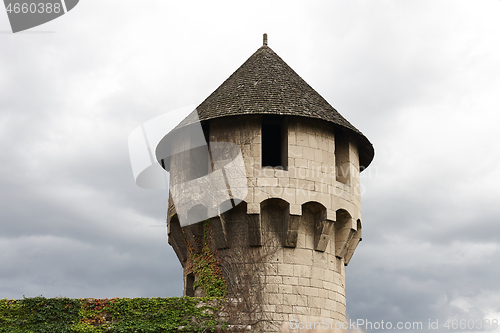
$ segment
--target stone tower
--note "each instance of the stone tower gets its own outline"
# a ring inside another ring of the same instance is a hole
[[[345,276],[344,266],[348,264],[361,238],[360,174],[372,161],[375,152],[368,139],[342,116],[279,57],[267,44],[267,38],[264,34],[264,44],[162,141],[156,152],[158,160],[170,174],[170,194],[168,214],[168,240],[184,268],[184,295],[202,296],[203,290],[193,287],[199,277],[190,270],[190,251],[201,251],[203,235],[202,221],[208,221],[211,235],[209,246],[217,253],[228,288],[228,295],[236,310],[226,309],[225,314],[230,324],[250,326],[254,332],[279,332],[283,323],[301,321],[312,318],[318,321],[346,322]],[[218,172],[221,181],[215,185],[204,180]]]

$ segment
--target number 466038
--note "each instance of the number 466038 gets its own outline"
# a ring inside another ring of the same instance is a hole
[[[39,4],[33,3],[9,3],[6,9],[8,13],[32,13],[30,14],[39,13],[54,13],[59,14],[62,10],[60,3],[51,4],[53,3],[37,3]]]

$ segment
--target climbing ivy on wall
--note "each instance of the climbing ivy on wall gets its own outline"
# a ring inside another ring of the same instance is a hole
[[[27,298],[18,301],[14,300],[0,300],[0,332],[10,332],[14,333],[21,332],[59,332],[63,333],[67,332],[71,332],[71,328],[78,318],[80,305],[80,300],[61,298],[47,299],[40,296],[35,298]]]
[[[177,297],[167,298],[132,298],[94,299],[45,298],[41,297],[25,298],[21,300],[0,299],[0,333],[54,333],[79,332],[83,333],[104,332],[116,333],[149,332],[214,332],[218,328],[224,328],[226,325],[215,318],[219,308],[220,300],[212,298]]]
[[[197,278],[194,287],[203,289],[207,297],[201,298],[192,297],[170,298],[131,298],[95,299],[72,299],[64,297],[54,298],[35,297],[16,300],[0,299],[0,333],[67,333],[78,332],[82,333],[107,332],[111,333],[174,332],[213,332],[226,328],[228,324],[218,319],[218,313],[223,303],[223,299],[227,294],[227,287],[222,275],[220,258],[217,252],[211,248],[212,232],[209,221],[204,221],[201,226],[203,230],[202,237],[198,237],[199,253],[188,241],[189,257],[189,268]]]
[[[197,278],[197,279],[193,286],[194,288],[201,287],[207,297],[225,297],[227,293],[227,286],[222,275],[221,264],[220,258],[217,252],[211,248],[212,232],[209,220],[202,222],[203,233],[201,239],[197,239],[198,247],[202,249],[200,253],[192,246],[190,242],[186,242],[188,245],[189,257],[188,268]]]

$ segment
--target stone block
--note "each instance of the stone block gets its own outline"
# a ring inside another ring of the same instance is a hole
[[[321,163],[324,162],[323,157],[323,151],[322,151],[319,149],[314,149],[314,161],[319,162],[317,163]]]
[[[298,179],[290,177],[289,180],[289,188],[297,188],[298,186]]]
[[[293,265],[293,276],[300,277],[301,277],[301,266],[299,265]]]
[[[329,291],[326,290],[321,287],[317,289],[319,289],[319,296],[325,299],[329,299]]]
[[[333,152],[335,151],[335,144],[333,139],[329,139],[327,140],[328,144],[328,149],[326,150]]]
[[[334,166],[335,164],[335,158],[333,153],[328,151],[323,151],[322,157],[323,155],[322,162],[325,164],[330,166]]]
[[[257,186],[278,186],[278,179],[276,178],[258,178],[257,181]]]
[[[312,278],[311,281],[311,287],[315,287],[319,289],[322,289],[323,287],[323,280]]]
[[[319,308],[310,308],[310,312],[311,316],[317,316],[319,317],[321,313],[321,309]],[[320,324],[317,324],[317,328],[321,327]],[[318,323],[320,323],[319,320]]]
[[[335,300],[329,299],[325,299],[325,309],[327,309],[331,311],[336,311],[337,307],[337,302]]]
[[[313,196],[311,191],[304,189],[297,189],[296,196],[296,203],[299,204],[303,204],[308,202],[315,196]]]
[[[295,215],[297,216],[301,215],[302,209],[301,204],[298,204],[297,202],[294,204],[290,204],[289,209],[291,215]]]
[[[327,290],[332,291],[334,290],[334,284],[328,281],[322,281],[323,286],[322,287]]]
[[[309,140],[310,136],[306,133],[302,132],[297,132],[296,135],[296,143],[298,146],[309,147]]]
[[[254,187],[254,201],[255,203],[259,203],[269,198],[270,197],[269,193],[266,192],[266,188],[256,187]]]
[[[277,251],[274,251],[268,254],[267,258],[269,262],[282,263],[284,262],[284,257],[282,249]]]
[[[312,148],[308,147],[303,147],[302,150],[302,155],[304,159],[309,160],[315,160],[315,156],[314,151],[316,151]]]
[[[279,178],[278,182],[278,186],[282,187],[283,188],[289,187],[290,179],[291,178],[285,177],[281,178]],[[293,195],[294,197],[294,192]]]
[[[273,320],[280,321],[285,321],[285,316],[283,313],[275,313],[277,312],[269,314],[273,319]],[[287,316],[286,316],[287,319],[289,317]],[[269,329],[268,331],[270,331]]]
[[[325,272],[326,270],[322,268],[312,266],[312,276],[317,279],[321,280],[325,280]]]
[[[283,281],[283,284],[294,285],[298,285],[299,282],[297,277],[289,276],[284,276],[282,277]]]
[[[306,235],[302,233],[298,233],[297,238],[297,246],[295,247],[301,248],[305,248],[305,241]]]
[[[279,178],[284,177],[288,177],[288,171],[281,168],[274,168],[274,177]]]
[[[307,295],[299,294],[297,294],[295,299],[296,303],[296,305],[301,306],[307,306]]]
[[[318,288],[312,287],[304,287],[304,294],[308,296],[315,296],[315,297],[319,296],[319,292]]]
[[[267,263],[262,263],[262,265],[266,274],[271,276],[274,275],[281,275],[279,274],[278,273],[278,264],[273,262]]]
[[[293,290],[293,286],[292,285],[284,284],[278,286],[279,293],[286,294],[291,294]],[[285,280],[284,281],[285,283]]]
[[[305,287],[310,287],[311,283],[311,279],[309,278],[299,278],[299,285]]]
[[[299,264],[306,265],[310,265],[312,260],[312,250],[308,249],[295,248],[293,249],[288,249],[284,248],[283,258],[286,263]]]
[[[302,285],[298,285],[296,286],[292,286],[292,293],[296,295],[299,295],[303,294],[304,290]],[[299,277],[299,281],[300,283],[300,279]]]
[[[319,139],[317,135],[315,134],[311,135],[309,135],[308,139],[309,143],[309,147],[315,148],[319,148]]]
[[[325,306],[325,299],[320,297],[308,296],[308,305],[309,307],[320,308],[324,308]]]
[[[303,152],[303,147],[294,145],[289,145],[288,150],[289,156],[292,158],[296,159],[301,158],[305,158]]]
[[[272,167],[262,167],[260,171],[259,173],[258,171],[258,178],[274,178],[275,174],[275,169]]]
[[[294,276],[294,265],[290,264],[279,264],[278,267],[278,275],[285,276]]]
[[[320,312],[320,316],[324,318],[331,318],[331,311],[330,311],[326,309],[323,308],[319,310],[322,312]],[[333,323],[333,327],[335,327],[334,325]],[[332,327],[330,324],[330,328]]]
[[[257,202],[253,201],[256,203],[248,203],[247,206],[247,214],[250,215],[256,215],[260,214],[260,206],[259,202]]]
[[[293,306],[293,310],[294,314],[303,315],[308,315],[309,313],[309,309],[305,306],[299,306],[295,305],[297,306]]]
[[[281,276],[277,276],[269,275],[266,278],[266,283],[269,284],[277,284],[275,285],[283,284],[283,280]]]
[[[295,190],[288,187],[280,187],[280,191],[281,193],[280,197],[291,205],[296,203],[296,201]],[[284,182],[286,183],[290,180],[288,178],[284,178]]]
[[[333,222],[325,219],[320,219],[315,222],[314,248],[317,252],[318,251],[324,252],[330,240],[330,236],[332,232]]]
[[[297,303],[297,296],[293,294],[284,294],[283,297],[283,304],[288,305],[296,305]]]
[[[288,135],[288,145],[296,145],[296,136],[294,132],[290,132],[289,130]]]
[[[337,312],[342,313],[346,313],[346,304],[344,303],[338,302],[337,305]]]
[[[265,289],[267,293],[279,293],[279,285],[274,283],[269,283],[265,285]]]
[[[299,184],[298,182],[299,188],[299,189],[304,190],[310,191],[314,191],[314,181],[303,179],[299,179]]]
[[[293,302],[292,305],[284,305],[283,304],[281,311],[282,309],[283,313],[287,314],[291,314],[293,311],[293,306],[291,306],[293,305],[297,305],[294,303]],[[286,302],[287,302],[285,298],[284,299],[284,303],[286,304]],[[291,295],[294,296],[296,295]]]
[[[261,144],[252,144],[251,147],[251,156],[260,158],[261,150]]]
[[[332,310],[331,315],[332,313],[331,318],[334,319],[336,321],[342,322],[346,322],[346,318],[345,314],[339,313],[335,311],[334,313]]]
[[[275,305],[282,305],[283,303],[283,295],[278,293],[277,294],[271,293],[265,295],[265,300],[266,300],[268,304]]]
[[[331,207],[331,197],[329,194],[325,193],[326,191],[326,186],[325,188],[325,192],[322,191],[321,195],[320,193],[320,202],[326,207]],[[334,220],[334,219],[328,217],[328,212],[327,214],[327,219]],[[328,211],[328,208],[327,209]]]
[[[262,306],[262,310],[265,312],[276,312],[276,307],[278,306],[274,305],[268,304],[263,304]]]
[[[311,278],[312,276],[312,267],[309,265],[302,265],[301,268],[301,277],[306,278]]]
[[[314,241],[313,237],[309,236],[307,237],[306,235],[305,242],[305,247],[308,249],[314,249]]]
[[[253,163],[249,162],[245,161],[245,170],[247,179],[252,178],[255,176],[255,169],[252,164]]]
[[[319,181],[315,181],[314,184],[314,189],[316,192],[327,193],[328,191],[328,185],[323,182]],[[326,207],[328,207],[327,205]]]
[[[296,157],[294,166],[297,167],[304,168],[308,168],[308,161],[305,159],[301,158],[297,158]]]

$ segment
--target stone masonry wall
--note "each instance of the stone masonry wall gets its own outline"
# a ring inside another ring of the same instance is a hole
[[[229,322],[236,325],[251,325],[254,332],[279,332],[282,324],[291,320],[324,319],[344,322],[346,318],[345,285],[344,265],[348,263],[361,239],[361,215],[360,204],[359,159],[356,144],[347,133],[323,121],[300,117],[286,117],[282,125],[283,137],[282,156],[288,156],[284,168],[261,167],[262,154],[261,116],[250,115],[209,120],[209,142],[232,142],[240,147],[244,161],[248,192],[246,199],[234,208],[210,219],[214,238],[214,247],[221,257],[229,292],[237,309],[232,315],[226,313]],[[180,227],[173,202],[169,202],[168,223],[169,242],[185,268],[188,258],[186,240],[196,247],[200,231],[196,226]],[[200,155],[186,153],[172,157],[171,168],[171,184],[182,182],[197,174],[189,167],[189,160]],[[199,295],[199,291],[192,291],[193,277],[186,269],[184,295]]]
[[[212,224],[226,232],[222,236],[226,241],[218,251],[226,262],[248,263],[258,257],[262,261],[253,263],[260,274],[259,281],[254,287],[262,290],[261,309],[270,327],[257,326],[253,329],[269,332],[276,331],[281,324],[292,320],[303,320],[308,316],[323,319],[345,321],[346,312],[344,266],[350,259],[361,237],[359,175],[359,160],[355,143],[347,136],[343,138],[346,144],[342,156],[342,171],[348,178],[337,182],[335,166],[335,133],[331,126],[320,120],[289,117],[285,122],[288,161],[286,170],[261,166],[261,118],[257,116],[241,116],[210,121],[210,142],[232,142],[239,145],[243,154],[248,182],[249,193],[244,203],[220,218],[212,219]],[[241,253],[245,253],[251,258],[242,258]],[[347,135],[339,130],[336,135]]]

